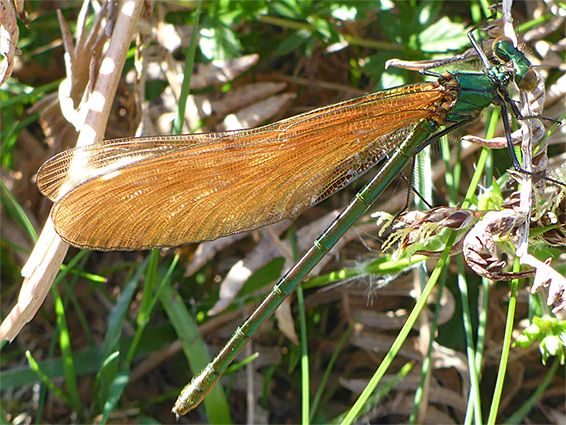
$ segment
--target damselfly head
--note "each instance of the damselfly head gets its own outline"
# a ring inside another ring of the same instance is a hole
[[[492,49],[495,56],[509,67],[514,70],[514,81],[521,90],[531,91],[535,89],[537,84],[537,76],[529,60],[525,55],[525,54],[516,48],[511,39],[502,35],[494,41]]]

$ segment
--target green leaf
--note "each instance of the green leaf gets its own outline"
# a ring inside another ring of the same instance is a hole
[[[200,31],[199,46],[202,53],[208,60],[223,60],[235,58],[241,55],[242,47],[236,35],[231,28],[219,20],[212,20],[208,19],[203,25]]]
[[[276,55],[284,55],[294,50],[298,49],[307,42],[311,35],[310,31],[304,30],[299,30],[292,34],[283,41],[277,48],[275,52]]]
[[[441,52],[459,50],[469,44],[465,29],[462,24],[452,22],[448,17],[444,17],[426,28],[426,29],[419,34],[418,38],[423,51],[432,52]]]
[[[123,368],[114,378],[111,383],[109,393],[107,398],[104,404],[103,411],[103,416],[100,424],[105,424],[108,420],[109,416],[115,408],[122,395],[125,388],[129,380],[129,367],[127,368]]]

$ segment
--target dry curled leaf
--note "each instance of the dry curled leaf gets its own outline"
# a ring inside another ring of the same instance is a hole
[[[544,287],[548,289],[547,305],[554,305],[553,313],[566,309],[566,278],[552,268],[550,258],[543,262],[539,260],[531,255],[528,255],[521,258],[521,263],[529,265],[535,269],[535,278],[531,289],[531,293],[535,293]]]
[[[516,229],[523,224],[525,220],[525,216],[512,210],[503,210],[501,211],[492,211],[487,213],[480,222],[473,227],[464,239],[463,252],[465,260],[472,270],[479,275],[494,281],[518,279],[533,275],[532,271],[519,272],[515,273],[502,271],[506,265],[506,261],[500,260],[494,237],[506,238]]]

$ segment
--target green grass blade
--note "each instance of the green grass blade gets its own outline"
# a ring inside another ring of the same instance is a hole
[[[331,373],[334,365],[341,351],[345,344],[348,340],[353,330],[353,326],[351,324],[343,334],[338,343],[329,361],[328,365],[320,382],[320,384],[316,394],[313,400],[311,411],[310,422],[312,422],[313,418],[316,413],[321,399],[324,392]]]
[[[194,21],[192,25],[193,29],[185,60],[184,74],[178,106],[174,124],[173,134],[181,134],[182,132],[187,100],[189,94],[191,77],[193,70],[194,60],[196,52],[197,42],[198,38],[199,22],[202,4],[200,0],[199,0],[196,6]]]
[[[57,387],[55,386],[53,382],[41,369],[39,365],[32,356],[29,350],[25,354],[30,368],[36,375],[45,386],[68,405],[73,406],[73,401],[70,397]]]
[[[460,290],[463,320],[466,339],[466,345],[469,373],[471,385],[470,389],[469,402],[466,420],[471,421],[473,411],[475,423],[479,424],[483,423],[482,419],[481,404],[481,397],[479,385],[479,372],[476,368],[477,351],[474,346],[474,340],[472,320],[470,309],[470,299],[468,293],[467,283],[464,272],[464,266],[463,259],[460,255],[457,259],[458,267],[458,286]]]
[[[146,269],[149,260],[147,258],[138,269],[133,277],[129,280],[121,294],[121,295],[111,312],[105,337],[103,344],[103,365],[97,375],[97,396],[98,410],[102,410],[103,414],[103,422],[107,420],[109,415],[115,407],[122,393],[125,386],[122,382],[125,375],[129,374],[130,364],[124,360],[125,358],[120,351],[120,339],[122,332],[124,319],[126,319],[128,310],[141,278]],[[116,352],[121,354],[113,361]]]
[[[57,319],[57,325],[59,329],[59,345],[61,350],[63,361],[65,374],[65,378],[71,404],[76,413],[82,414],[82,404],[79,398],[78,393],[77,376],[74,364],[68,326],[67,323],[64,305],[58,289],[58,285],[53,285],[51,289],[54,296],[55,307],[55,311]]]
[[[529,399],[520,406],[513,415],[510,416],[504,423],[508,425],[523,423],[524,419],[539,401],[545,392],[550,386],[560,366],[560,359],[555,359],[542,382],[536,387],[536,389]]]
[[[413,410],[409,419],[409,424],[422,423],[423,419],[419,416],[421,403],[425,393],[427,382],[432,372],[432,357],[435,339],[435,338],[430,337],[426,355],[423,360],[422,365],[421,379],[415,395]],[[443,272],[439,284],[435,312],[430,328],[429,334],[433,336],[437,334],[438,326],[438,320],[442,307],[441,301],[446,282],[446,270]]]
[[[198,330],[197,322],[190,314],[178,293],[169,282],[164,282],[160,296],[161,305],[162,305],[182,342],[184,352],[186,356],[193,374],[197,373],[206,366],[210,359],[206,346]],[[228,404],[221,385],[216,385],[213,389],[204,399],[204,406],[206,410],[208,422],[218,424],[226,424],[231,423]]]
[[[8,214],[10,216],[20,225],[34,242],[37,241],[37,234],[26,214],[23,209],[16,200],[5,185],[3,181],[0,180],[0,201]]]
[[[491,406],[487,424],[493,425],[496,421],[503,389],[504,382],[509,358],[509,353],[511,346],[511,341],[515,314],[517,301],[518,280],[513,280],[511,283],[511,290],[508,308],[508,313],[506,322],[504,338],[502,344],[502,349],[500,362]],[[521,266],[518,258],[515,262],[513,270],[516,272],[520,271]]]
[[[297,288],[297,302],[299,310],[300,330],[301,360],[301,377],[302,399],[302,423],[307,425],[310,421],[310,384],[308,342],[306,316],[303,290],[300,285]]]

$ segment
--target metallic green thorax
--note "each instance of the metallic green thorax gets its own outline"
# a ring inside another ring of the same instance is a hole
[[[469,120],[470,116],[475,117],[486,107],[493,103],[495,99],[499,99],[498,90],[502,83],[509,83],[509,75],[506,73],[499,73],[494,76],[484,72],[480,73],[464,72],[455,72],[449,74],[454,78],[457,83],[457,100],[448,114],[445,120],[447,122],[456,123]]]

